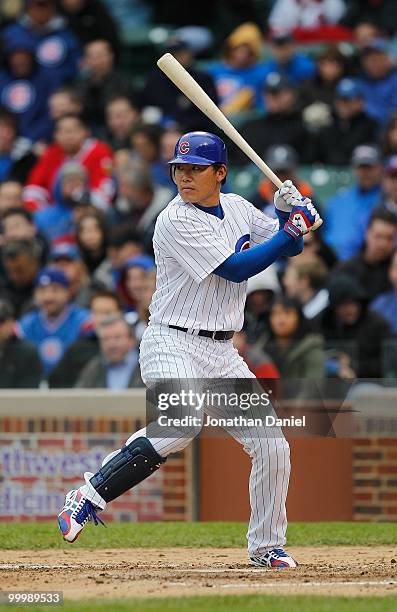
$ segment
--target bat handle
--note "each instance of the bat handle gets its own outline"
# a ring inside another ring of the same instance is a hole
[[[314,231],[318,229],[323,223],[323,219],[319,218],[316,222],[311,228],[310,231]]]

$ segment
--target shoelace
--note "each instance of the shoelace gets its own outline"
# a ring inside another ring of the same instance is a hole
[[[275,549],[271,551],[269,551],[273,556],[278,557],[288,557],[288,554],[282,549]]]
[[[97,513],[93,505],[87,500],[82,503],[81,507],[77,509],[75,517],[77,522],[83,525],[87,522],[92,520],[96,527],[99,523],[106,527],[106,525],[100,518]],[[80,507],[81,501],[79,505]]]

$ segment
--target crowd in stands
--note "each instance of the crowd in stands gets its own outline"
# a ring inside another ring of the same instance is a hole
[[[167,165],[179,137],[188,130],[215,130],[213,124],[152,64],[139,80],[123,59],[125,29],[157,24],[168,25],[168,40],[155,48],[156,55],[171,51],[240,130],[242,134],[282,180],[292,179],[303,195],[312,198],[325,220],[322,230],[307,234],[302,255],[282,260],[248,281],[245,324],[234,343],[258,377],[289,379],[310,377],[348,380],[397,377],[397,12],[391,0],[268,0],[202,1],[197,9],[185,2],[162,3],[140,0],[4,0],[0,9],[0,387],[100,387],[114,389],[142,386],[138,361],[139,342],[147,325],[156,276],[152,237],[157,216],[177,193]],[[301,175],[301,165],[349,171],[353,180],[324,201]],[[248,199],[266,214],[274,217],[274,185],[263,177],[253,184]],[[228,141],[230,167],[237,172],[249,167],[247,158]],[[235,189],[230,177],[223,190]]]

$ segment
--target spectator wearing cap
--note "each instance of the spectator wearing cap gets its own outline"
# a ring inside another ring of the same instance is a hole
[[[371,310],[377,313],[385,319],[393,330],[394,334],[397,335],[397,251],[395,251],[392,257],[389,269],[389,278],[391,286],[391,290],[381,294],[372,301],[370,305]]]
[[[0,106],[0,182],[8,180],[13,180],[24,183],[30,170],[37,160],[35,156],[31,151],[31,143],[28,139],[18,136],[18,122],[17,115]]]
[[[34,51],[37,63],[41,66],[50,80],[52,91],[56,88],[75,78],[80,56],[80,48],[78,40],[67,26],[66,20],[57,13],[57,5],[56,0],[26,0],[26,12],[16,23],[11,25],[4,31],[5,40],[17,40],[22,37],[27,39]]]
[[[96,287],[95,283],[91,280],[86,268],[81,258],[78,248],[74,245],[64,243],[55,246],[50,253],[49,257],[48,266],[62,269],[69,282],[69,296],[71,301],[81,307],[88,308],[90,303],[91,296]]]
[[[315,199],[310,184],[300,179],[297,173],[298,165],[298,157],[296,152],[291,146],[283,144],[278,144],[270,146],[266,151],[264,158],[267,165],[275,172],[282,182],[289,179],[295,184],[303,196]],[[273,200],[274,194],[277,188],[270,180],[265,178],[259,182],[256,194],[249,199],[256,207],[260,209],[267,215],[276,219]]]
[[[257,26],[253,23],[243,23],[231,33],[225,42],[223,57],[222,61],[216,63],[210,67],[210,73],[214,79],[221,109],[227,115],[257,108],[261,108],[261,88],[266,72],[263,65],[259,61],[263,40],[262,34]]]
[[[387,322],[377,314],[368,310],[368,295],[359,278],[341,272],[333,276],[329,284],[329,306],[320,316],[320,327],[326,343],[327,355],[327,372],[329,376],[336,376],[342,378],[382,378],[382,344],[393,334]]]
[[[123,267],[117,288],[117,292],[123,304],[125,311],[137,311],[143,296],[149,272],[155,271],[155,263],[153,258],[148,255],[140,255],[128,259]]]
[[[113,161],[113,152],[106,144],[92,137],[86,121],[80,115],[64,115],[57,120],[54,134],[55,142],[48,147],[30,173],[24,192],[25,206],[32,211],[42,210],[47,206],[54,202],[55,192],[58,182],[58,175],[64,163],[73,160],[84,167],[88,176],[88,185],[90,193],[90,201],[92,205],[102,210],[108,210],[114,193],[114,186],[112,177]]]
[[[44,377],[46,378],[61,358],[67,347],[90,331],[90,312],[70,302],[70,283],[64,272],[60,269],[47,267],[42,269],[37,277],[35,285],[35,300],[37,308],[20,319],[17,324],[17,332],[19,336],[33,343],[38,350],[43,368]]]
[[[60,169],[54,189],[54,196],[55,200],[53,204],[35,213],[35,222],[40,231],[45,235],[48,241],[52,244],[67,242],[73,244],[76,240],[76,222],[82,208],[84,212],[90,204],[90,197],[88,189],[88,174],[86,168],[76,161],[67,161]]]
[[[10,300],[13,306],[16,316],[19,317],[32,308],[35,280],[40,269],[41,265],[42,250],[36,241],[28,240],[13,240],[3,246],[1,254],[5,275],[1,289],[2,296]]]
[[[34,143],[42,139],[47,139],[51,133],[51,124],[48,114],[48,107],[47,100],[53,88],[51,79],[35,59],[35,47],[29,36],[22,32],[14,32],[11,36],[10,28],[12,29],[17,26],[9,26],[2,36],[2,41],[4,60],[3,67],[0,71],[0,98],[2,106],[17,116],[19,135]]]
[[[96,38],[87,43],[83,49],[83,56],[80,65],[80,72],[76,83],[84,100],[84,104],[86,115],[89,119],[91,128],[95,134],[105,128],[105,109],[107,100],[116,93],[132,94],[131,79],[119,70],[115,65],[115,58],[114,53],[108,40]]]
[[[103,39],[108,41],[116,58],[120,56],[120,40],[118,30],[112,15],[101,0],[60,0],[59,5],[60,11],[67,20],[69,26],[79,41],[82,46],[95,39]]]
[[[144,249],[140,235],[130,224],[124,225],[124,224],[114,228],[110,234],[107,242],[106,257],[96,271],[93,277],[94,281],[106,287],[111,290],[115,290],[119,281],[124,266],[128,259],[144,254]]]
[[[263,116],[246,121],[241,127],[241,132],[243,136],[255,150],[263,153],[272,145],[283,143],[300,152],[300,161],[304,164],[307,160],[309,145],[309,135],[304,125],[301,112],[298,107],[297,93],[291,82],[284,76],[278,73],[269,73],[265,79],[263,95],[266,112]],[[240,163],[246,163],[246,157],[240,153],[236,153],[236,160]]]
[[[16,389],[27,388],[38,388],[41,380],[41,363],[36,348],[30,343],[15,336],[15,324],[14,313],[12,305],[9,301],[2,299],[0,301],[0,388]]]
[[[276,72],[282,74],[290,81],[293,86],[297,86],[315,75],[316,66],[313,60],[301,52],[297,52],[292,34],[287,32],[283,28],[283,31],[274,33],[271,38],[271,49],[273,57],[264,62],[265,74]]]
[[[276,265],[272,264],[262,272],[250,278],[247,282],[247,297],[244,315],[244,327],[243,327],[248,345],[252,346],[262,344],[262,336],[266,337],[269,330],[269,314],[271,305],[274,297],[281,293],[281,289],[278,277]]]
[[[351,161],[356,180],[352,186],[339,191],[327,201],[325,208],[324,239],[333,248],[340,260],[345,260],[357,254],[361,247],[364,240],[365,230],[372,212],[379,201],[381,193],[382,161],[378,147],[371,144],[363,144],[354,149]]]
[[[397,70],[393,64],[388,49],[387,41],[378,38],[371,41],[363,48],[361,56],[362,72],[360,79],[360,84],[364,102],[364,106],[366,113],[381,125],[385,125],[388,121],[392,112],[397,106]]]
[[[67,348],[62,358],[50,373],[48,381],[50,387],[61,388],[69,388],[74,387],[80,374],[85,366],[91,359],[99,354],[100,349],[98,337],[96,331],[101,322],[105,319],[111,316],[122,316],[122,306],[119,298],[114,292],[104,289],[98,289],[92,294],[90,302],[90,316],[92,325],[92,329],[91,333],[77,340]]]
[[[97,328],[100,346],[100,355],[92,359],[84,368],[76,384],[77,388],[105,388],[113,390],[118,390],[144,386],[140,375],[138,345],[131,327],[122,316],[110,316],[102,321]]]
[[[382,194],[380,202],[380,207],[385,209],[394,215],[397,221],[397,155],[392,155],[386,162],[384,168],[384,174],[382,184]]]
[[[358,81],[350,78],[344,78],[337,84],[332,116],[329,125],[317,131],[316,148],[314,155],[315,160],[326,164],[342,166],[349,164],[354,149],[359,145],[376,141],[378,129],[377,123],[367,115],[364,110],[362,90]]]
[[[312,320],[320,314],[329,304],[329,298],[328,291],[326,287],[328,276],[328,270],[325,264],[318,256],[313,255],[302,258],[290,258],[286,267],[282,280],[286,295],[291,298],[298,300],[301,305],[303,313],[306,319]]]
[[[371,300],[390,289],[389,269],[394,252],[397,238],[397,218],[388,210],[378,208],[374,210],[365,233],[365,239],[363,247],[359,254],[340,264],[337,269],[344,273],[356,278],[366,290],[368,295],[368,299]]]
[[[166,187],[155,185],[148,171],[138,165],[130,163],[130,164],[119,169],[116,173],[116,177],[118,186],[117,195],[114,206],[115,212],[114,222],[121,223],[127,222],[131,224],[139,234],[145,249],[150,251],[152,248],[152,241],[155,223],[158,216],[168,203],[172,197],[172,191]]]
[[[154,107],[160,109],[162,116],[161,121],[164,126],[175,124],[184,126],[185,130],[213,130],[213,124],[191,101],[187,99],[165,74],[156,67],[148,75],[142,94],[142,107]],[[213,78],[208,72],[196,69],[194,65],[194,52],[190,45],[184,40],[172,38],[167,41],[164,50],[172,54],[192,76],[213,101],[218,105],[218,97]]]

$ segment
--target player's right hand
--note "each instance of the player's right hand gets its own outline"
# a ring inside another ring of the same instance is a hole
[[[300,201],[295,200],[289,218],[284,227],[285,232],[286,231],[296,238],[307,233],[311,230],[319,226],[322,222],[320,215],[309,198],[305,198]]]
[[[296,200],[300,201],[303,197],[297,188],[292,182],[291,180],[285,180],[279,190],[276,191],[274,195],[274,202],[275,208],[284,212],[290,213],[294,204]]]

